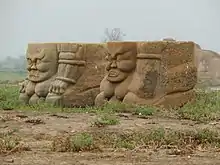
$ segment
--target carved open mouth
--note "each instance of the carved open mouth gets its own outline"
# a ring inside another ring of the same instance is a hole
[[[29,77],[36,78],[40,77],[39,76],[39,72],[34,70],[31,70],[29,73]]]
[[[117,77],[119,74],[120,73],[116,70],[110,70],[108,76],[111,77]]]
[[[34,75],[28,75],[32,78],[38,78],[38,76]]]

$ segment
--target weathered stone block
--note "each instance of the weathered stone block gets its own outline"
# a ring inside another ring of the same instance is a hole
[[[29,104],[35,104],[43,102],[51,103],[55,105],[72,106],[83,106],[94,105],[94,101],[96,96],[99,92],[100,83],[104,76],[106,61],[104,60],[106,52],[105,44],[74,43],[34,43],[28,45],[27,54],[28,68],[27,66],[28,74],[26,80],[21,84],[20,95],[19,99],[23,102]]]
[[[196,50],[195,54],[196,58],[196,62],[198,70],[198,82],[197,87],[207,87],[220,86],[220,54],[219,54],[216,52],[209,50],[204,50],[198,45],[197,45],[195,50]]]
[[[156,41],[158,42],[113,42],[107,43],[107,48],[109,53],[107,57],[109,63],[106,75],[100,86],[101,93],[96,98],[96,105],[100,105],[109,101],[117,101],[126,103],[145,104],[157,105],[166,108],[173,108],[181,106],[194,98],[194,93],[193,89],[197,81],[197,70],[194,59],[194,42]]]
[[[109,42],[105,44],[69,43],[53,43],[29,44],[27,52],[28,68],[28,77],[23,83],[20,92],[20,100],[26,103],[35,103],[46,102],[54,104],[75,107],[82,107],[94,105],[101,105],[107,102],[119,102],[139,104],[147,104],[161,106],[167,108],[173,108],[181,106],[194,98],[194,94],[193,89],[197,81],[197,69],[195,65],[195,44],[191,42],[161,41],[155,42]]]
[[[59,58],[58,65],[59,63],[58,71],[56,79],[52,84],[49,92],[50,92],[46,100],[49,103],[57,104],[61,104],[64,106],[78,107],[82,107],[92,105],[94,105],[94,101],[96,96],[99,92],[100,83],[104,76],[105,68],[105,59],[104,61],[106,50],[104,44],[70,43],[57,43],[57,49],[59,53]]]
[[[57,71],[58,54],[56,44],[50,43],[32,43],[28,45],[26,56],[28,64],[27,67],[28,74],[26,80],[21,84],[19,100],[22,102],[26,103],[35,104],[40,102],[46,98],[48,94],[48,92],[50,85],[55,79]]]

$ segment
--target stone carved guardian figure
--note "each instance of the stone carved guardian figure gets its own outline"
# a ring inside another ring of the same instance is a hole
[[[123,100],[128,91],[128,87],[132,79],[136,66],[136,57],[137,53],[136,42],[108,42],[107,45],[108,54],[106,58],[108,62],[106,67],[106,71],[107,73],[103,80],[101,81],[100,88],[100,92],[97,96],[95,100],[95,105],[102,105],[109,101],[110,102],[124,101]]]
[[[41,43],[43,44],[29,44],[26,56],[27,60],[27,67],[28,75],[24,82],[21,84],[19,100],[24,103],[29,104],[35,104],[41,102],[39,101],[44,101],[48,94],[49,88],[51,83],[54,79],[57,72],[57,60],[58,58],[56,48],[56,44],[47,44]]]
[[[57,45],[58,51],[60,52],[59,54],[59,58],[58,65],[59,63],[57,76],[54,82],[50,85],[48,97],[46,98],[46,102],[51,103],[55,105],[59,105],[62,104],[62,97],[67,88],[75,84],[80,76],[82,75],[85,69],[86,62],[85,59],[83,50],[83,46],[81,44],[73,43],[62,43]]]
[[[107,48],[109,52],[107,59],[109,62],[106,68],[107,74],[100,84],[100,94],[98,94],[95,101],[96,105],[101,105],[109,101],[117,101],[130,104],[149,105],[153,105],[165,108],[175,108],[180,107],[190,101],[193,101],[195,97],[195,93],[193,89],[197,81],[197,69],[194,62],[194,42],[154,41],[152,42],[145,42],[127,43],[125,42],[107,43]]]

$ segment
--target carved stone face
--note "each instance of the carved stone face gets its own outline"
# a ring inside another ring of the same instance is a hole
[[[131,72],[135,69],[136,65],[136,54],[137,56],[136,47],[132,44],[128,43],[128,45],[123,45],[123,43],[112,43],[108,44],[108,54],[106,58],[107,58],[108,62],[106,69],[108,71],[107,80],[111,82],[120,82],[126,79]]]
[[[53,76],[57,71],[57,61],[58,57],[57,56],[56,51],[50,50],[52,51],[48,50],[40,49],[42,50],[37,51],[34,53],[27,53],[27,60],[28,64],[27,68],[28,72],[28,77],[30,81],[37,82],[45,81],[46,80]]]

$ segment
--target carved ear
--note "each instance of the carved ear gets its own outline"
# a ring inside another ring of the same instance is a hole
[[[84,51],[86,51],[86,47],[84,45],[84,47],[80,44],[81,45],[77,45],[77,49],[75,55],[76,53],[76,57],[80,59],[84,59],[86,57],[84,57],[86,52]]]

